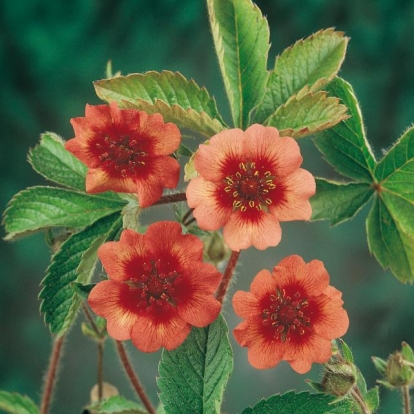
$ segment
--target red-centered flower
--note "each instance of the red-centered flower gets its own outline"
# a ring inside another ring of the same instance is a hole
[[[236,315],[246,319],[233,330],[236,340],[244,347],[248,347],[248,359],[253,368],[264,369],[273,367],[283,360],[288,361],[294,370],[301,374],[309,371],[313,362],[326,363],[332,354],[331,341],[345,334],[349,324],[347,313],[343,308],[342,294],[329,284],[329,276],[322,262],[314,260],[306,264],[300,256],[293,255],[284,259],[273,269],[273,273],[263,270],[257,274],[252,283],[250,292],[237,291],[233,298],[233,304]]]
[[[253,245],[259,250],[279,244],[281,237],[280,221],[307,220],[311,218],[311,207],[308,200],[315,192],[315,181],[312,175],[306,170],[299,168],[302,162],[299,146],[293,138],[280,136],[276,128],[254,124],[245,131],[239,129],[225,130],[212,137],[208,144],[201,145],[196,153],[194,163],[198,176],[189,183],[187,190],[188,205],[194,209],[193,213],[201,229],[208,230],[216,230],[224,226],[223,233],[225,241],[232,250],[245,249]]]
[[[168,350],[176,348],[183,342],[191,330],[191,326],[202,327],[214,322],[222,306],[213,296],[222,276],[214,266],[202,262],[203,244],[197,237],[189,234],[183,236],[180,224],[173,222],[158,222],[149,226],[145,236],[132,230],[123,230],[119,242],[107,242],[98,249],[98,255],[110,279],[98,283],[90,292],[88,302],[94,312],[107,319],[107,328],[109,335],[118,340],[130,339],[139,350],[146,352],[153,352],[164,346]]]
[[[179,163],[169,155],[180,146],[181,135],[177,126],[171,123],[164,123],[163,118],[160,114],[149,115],[145,112],[132,109],[119,109],[115,101],[109,105],[100,105],[96,106],[86,105],[85,116],[71,119],[71,123],[75,132],[75,137],[66,143],[65,148],[83,162],[89,168],[86,179],[86,192],[91,193],[97,193],[107,191],[137,193],[140,206],[146,207],[159,200],[163,192],[163,188],[175,188],[179,180]]]

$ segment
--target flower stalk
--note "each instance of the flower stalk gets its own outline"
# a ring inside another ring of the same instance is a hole
[[[156,414],[156,412],[148,397],[147,396],[145,391],[139,379],[135,373],[129,360],[127,353],[123,344],[121,341],[116,341],[117,350],[120,360],[131,383],[134,389],[147,410],[149,414]]]
[[[61,356],[62,349],[65,336],[61,336],[55,340],[53,346],[50,360],[48,370],[46,376],[43,390],[41,403],[40,410],[40,414],[46,414],[49,412],[49,408],[52,401],[54,390],[56,384],[57,378],[57,373]]]
[[[184,201],[186,201],[186,194],[184,193],[175,193],[177,194],[172,194],[163,196],[157,201],[152,205],[156,206],[154,205],[160,205],[177,202]]]
[[[362,396],[359,389],[355,386],[351,391],[350,394],[355,402],[356,402],[361,409],[361,412],[364,414],[371,414],[371,410],[367,407],[363,397]]]
[[[402,387],[403,401],[403,414],[411,414],[411,406],[409,390],[409,385],[404,385],[406,386]]]
[[[222,303],[225,296],[228,288],[237,263],[240,255],[240,251],[232,251],[232,253],[227,264],[223,277],[219,286],[217,290],[216,297],[217,300],[221,303]]]

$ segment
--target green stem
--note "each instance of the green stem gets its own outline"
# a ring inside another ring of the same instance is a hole
[[[402,387],[403,399],[403,405],[404,409],[403,413],[406,414],[411,414],[411,407],[409,391],[409,387],[410,386],[406,385]]]
[[[117,351],[123,366],[130,381],[133,387],[136,392],[149,413],[152,414],[156,414],[155,410],[148,398],[143,387],[133,369],[128,357],[127,353],[123,344],[121,341],[116,341]]]
[[[228,288],[238,260],[240,253],[240,251],[232,251],[232,253],[227,264],[223,277],[219,286],[216,293],[216,299],[221,303],[222,303],[225,296]]]
[[[153,206],[158,205],[166,204],[175,202],[186,201],[186,193],[175,193],[177,194],[166,195],[161,197],[158,201],[153,204]]]
[[[60,360],[64,336],[61,336],[55,340],[53,346],[48,369],[45,380],[42,397],[40,409],[40,414],[47,414],[53,397],[54,389],[56,383],[57,377],[57,373]]]
[[[103,363],[104,343],[105,339],[102,332],[100,331],[92,317],[87,307],[84,302],[83,306],[83,310],[86,317],[91,326],[94,331],[100,338],[98,342],[98,352],[97,373],[98,395],[99,402],[103,397]]]

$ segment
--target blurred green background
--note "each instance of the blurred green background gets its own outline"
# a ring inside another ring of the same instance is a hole
[[[0,207],[3,212],[12,195],[27,187],[45,182],[31,170],[26,160],[28,148],[36,145],[40,132],[53,131],[68,139],[74,135],[68,119],[83,115],[85,103],[98,104],[91,81],[105,77],[106,62],[112,59],[114,71],[121,70],[123,74],[167,69],[180,72],[204,86],[216,97],[220,109],[229,122],[229,113],[210,35],[205,4],[203,0],[73,0],[69,2],[2,0],[0,4],[0,68],[1,92]],[[414,52],[412,40],[414,29],[414,2],[406,0],[258,0],[257,3],[269,20],[272,46],[268,66],[273,66],[275,56],[292,43],[322,28],[335,27],[351,37],[347,57],[340,74],[353,85],[361,104],[369,139],[376,155],[380,156],[414,120]],[[250,249],[242,253],[236,284],[231,288],[247,290],[254,275],[263,268],[271,268],[287,254],[301,254],[307,262],[316,258],[324,261],[333,285],[344,292],[345,307],[349,313],[351,324],[345,339],[352,348],[370,387],[374,385],[377,376],[370,359],[373,354],[385,358],[404,340],[414,346],[413,287],[401,285],[389,272],[384,272],[368,252],[365,231],[366,208],[354,220],[331,229],[327,223],[284,223],[282,243],[277,247],[263,252]],[[39,312],[39,286],[49,262],[50,254],[42,234],[12,243],[0,242],[0,389],[27,394],[36,401],[40,400],[42,378],[46,368],[51,347],[50,335]],[[305,378],[318,379],[318,366],[306,375],[295,374],[285,362],[272,370],[258,371],[248,365],[245,351],[233,342],[235,353],[235,368],[225,395],[223,411],[235,413],[265,397],[293,388],[306,390]],[[79,413],[89,399],[89,391],[96,381],[96,346],[81,335],[79,321],[71,332],[66,344],[53,412],[63,414]],[[133,362],[154,402],[157,394],[155,381],[159,354],[144,354],[130,348]],[[105,379],[120,388],[122,393],[134,398],[116,359],[113,345],[108,340],[105,357]],[[336,177],[314,148],[311,139],[307,138],[300,142],[305,159],[304,167],[316,174],[332,178]],[[381,390],[382,406],[380,413],[400,412],[400,402],[397,394]],[[231,330],[239,321],[227,302],[224,312]],[[156,208],[147,221],[170,216],[169,208]]]

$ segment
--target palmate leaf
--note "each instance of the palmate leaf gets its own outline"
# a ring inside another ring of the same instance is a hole
[[[295,393],[293,392],[288,392],[282,395],[276,395],[261,401],[252,408],[248,408],[243,411],[242,414],[267,414],[271,413],[284,414],[348,414],[352,413],[352,405],[351,401],[343,400],[334,403],[335,397],[322,394],[314,394],[306,392]]]
[[[45,316],[45,322],[49,324],[51,332],[58,335],[63,335],[72,325],[77,315],[82,299],[71,286],[73,282],[89,284],[97,262],[97,250],[102,243],[113,238],[122,225],[122,219],[119,214],[115,213],[100,220],[68,238],[61,246],[59,250],[53,257],[45,278],[42,282],[43,288],[40,294],[42,300],[41,311]]]
[[[1,412],[16,414],[39,414],[39,409],[35,403],[27,396],[23,396],[17,393],[13,393],[4,391],[0,391],[0,410],[5,410]]]
[[[335,168],[341,174],[357,181],[373,183],[373,173],[376,163],[375,159],[365,135],[361,112],[353,90],[350,84],[340,78],[336,78],[325,87],[330,95],[340,98],[342,102],[348,109],[349,118],[330,129],[322,132],[317,135],[314,140],[316,146],[323,153],[325,160]]]
[[[204,413],[206,414],[219,413],[225,387],[233,367],[233,356],[228,337],[228,330],[224,320],[220,314],[215,322],[204,328],[193,328],[190,334],[180,347],[172,351],[163,351],[159,369],[158,385],[161,391],[160,398],[167,414],[187,414],[191,413],[198,414]]]
[[[380,162],[375,170],[376,184],[378,196],[376,203],[367,220],[367,231],[370,250],[384,268],[389,267],[400,281],[414,283],[414,145],[414,128],[411,128],[400,138]]]
[[[369,250],[376,258],[383,268],[389,268],[398,279],[405,283],[414,283],[414,127],[407,130],[388,152],[378,164],[366,139],[359,107],[351,86],[340,78],[336,78],[327,87],[328,91],[339,98],[348,106],[351,117],[327,131],[320,132],[314,141],[328,162],[340,173],[355,180],[351,183],[341,184],[318,179],[316,195],[311,199],[313,210],[312,220],[329,219],[333,225],[353,217],[374,193],[375,201],[366,222]]]
[[[312,208],[312,220],[322,220],[326,219],[330,220],[332,226],[341,223],[354,217],[360,210],[370,199],[375,191],[369,183],[345,183],[330,181],[320,178],[316,178],[316,194],[310,200]]]
[[[50,181],[75,189],[85,191],[85,180],[87,167],[69,152],[64,147],[64,142],[57,134],[47,132],[41,135],[40,143],[29,152],[29,161],[34,170]]]
[[[326,93],[321,91],[316,93],[310,92],[306,86],[302,91],[288,99],[286,103],[280,106],[268,120],[265,125],[277,127],[281,136],[290,136],[295,138],[299,138],[325,130],[332,127],[348,117],[346,106],[340,104],[339,98],[328,97]]]
[[[100,218],[121,210],[126,202],[117,197],[109,198],[105,194],[99,195],[89,195],[74,191],[58,188],[38,186],[29,188],[20,192],[12,198],[4,214],[3,222],[7,233],[5,239],[10,240],[50,227],[68,227],[79,228],[89,225]]]
[[[217,56],[229,102],[234,125],[244,129],[249,125],[249,118],[251,110],[257,106],[262,100],[268,77],[267,64],[268,51],[270,47],[269,40],[269,29],[267,21],[262,15],[258,7],[249,0],[207,0],[210,22]]]
[[[387,206],[391,214],[398,220],[398,224],[401,229],[411,237],[414,238],[414,126],[407,131],[403,135],[394,145],[384,157],[378,165],[375,171],[375,176],[380,187],[379,195]]]
[[[215,101],[208,93],[205,88],[201,88],[192,80],[188,80],[181,74],[168,71],[158,72],[153,71],[142,74],[134,74],[107,79],[94,82],[95,91],[100,98],[107,102],[116,101],[120,107],[143,110],[149,113],[160,113],[166,122],[173,122],[182,127],[210,136],[224,129],[225,125],[217,109]]]
[[[258,123],[266,123],[278,107],[286,103],[291,96],[295,95],[306,86],[309,86],[311,91],[314,92],[320,89],[334,77],[338,72],[344,59],[348,40],[342,32],[337,32],[332,29],[328,29],[319,31],[306,39],[299,41],[289,48],[276,58],[274,70],[270,72],[269,80],[266,86],[266,93],[254,117],[254,121]]]

